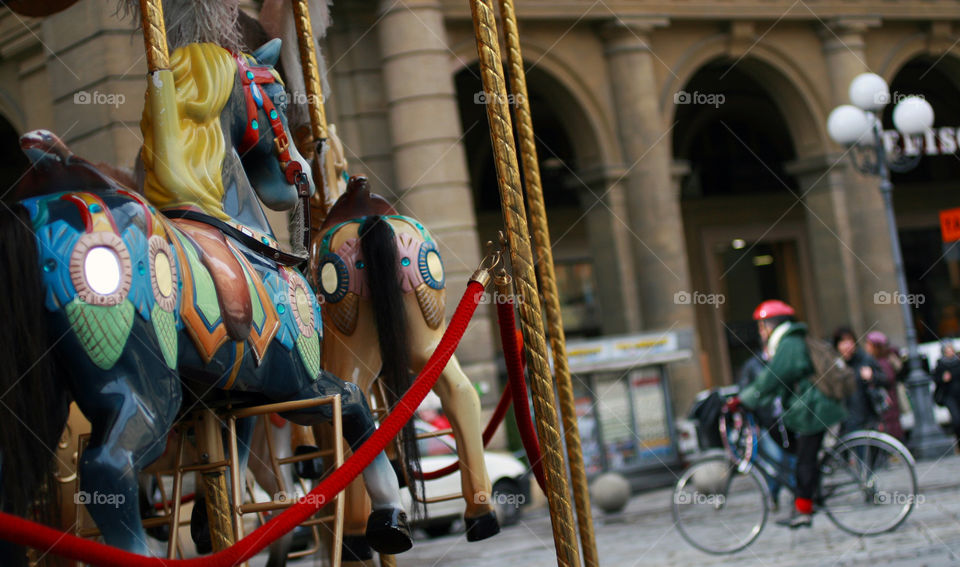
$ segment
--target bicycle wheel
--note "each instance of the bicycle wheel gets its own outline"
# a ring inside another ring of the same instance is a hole
[[[858,536],[874,535],[894,530],[908,517],[917,500],[917,482],[914,459],[907,449],[896,439],[882,432],[855,432],[840,439],[836,445],[826,451],[821,460],[820,503],[834,523],[843,530]]]
[[[764,479],[756,467],[752,467],[744,474],[724,456],[718,455],[700,461],[687,469],[677,482],[673,495],[672,511],[675,523],[681,535],[693,546],[705,552],[716,554],[729,554],[741,550],[755,540],[763,528],[767,518],[767,491]]]

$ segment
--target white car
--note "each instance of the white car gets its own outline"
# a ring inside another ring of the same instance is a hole
[[[519,519],[522,507],[530,501],[530,470],[521,461],[506,453],[484,452],[484,458],[487,471],[492,484],[492,499],[501,526],[511,525]],[[449,534],[455,523],[463,517],[466,503],[461,495],[460,472],[458,471],[444,477],[423,483],[426,500],[448,496],[452,498],[426,504],[427,517],[416,522],[416,526],[422,528],[429,536],[436,537]],[[452,435],[421,439],[419,443],[422,471],[428,472],[440,469],[456,461],[458,457]],[[402,493],[404,507],[410,512],[412,500],[408,490],[404,489]],[[436,430],[424,423],[417,423],[418,434]]]

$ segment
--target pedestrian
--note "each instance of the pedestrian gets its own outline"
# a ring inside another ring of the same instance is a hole
[[[882,414],[889,406],[888,402],[885,406],[887,380],[874,359],[858,346],[856,336],[850,327],[842,326],[833,333],[833,344],[848,366],[852,367],[857,377],[857,389],[846,399],[847,417],[842,426],[843,433],[866,429],[877,429]]]
[[[782,422],[783,406],[782,399],[778,397],[767,406],[756,409],[755,414],[760,433],[758,444],[758,448],[764,459],[776,465],[779,469],[793,471],[796,463],[795,456],[787,451],[791,446],[788,433]],[[757,380],[768,364],[769,358],[764,342],[761,338],[761,348],[748,359],[741,368],[737,382],[740,391],[744,390]],[[779,497],[782,487],[780,480],[776,476],[767,474],[761,470],[764,474],[770,494],[770,504],[774,512],[779,511]]]
[[[945,340],[941,345],[941,351],[942,355],[935,368],[933,375],[936,387],[934,394],[934,399],[937,404],[944,406],[949,410],[951,417],[951,428],[960,444],[960,360],[952,343]]]
[[[877,364],[885,377],[887,394],[889,398],[889,407],[880,415],[880,430],[893,436],[902,441],[905,437],[900,421],[901,411],[898,392],[899,384],[896,378],[900,374],[903,364],[895,349],[890,348],[888,337],[880,331],[872,331],[866,336],[865,351],[876,360]]]
[[[729,404],[735,408],[741,402],[748,410],[771,405],[777,397],[782,397],[784,408],[782,421],[786,428],[795,435],[796,471],[796,490],[792,515],[777,522],[791,528],[808,527],[812,524],[813,500],[819,481],[818,456],[826,430],[844,419],[846,412],[842,402],[828,397],[813,384],[814,368],[806,341],[807,325],[795,320],[795,309],[780,300],[767,300],[755,309],[753,316],[770,357],[769,364],[751,385]]]

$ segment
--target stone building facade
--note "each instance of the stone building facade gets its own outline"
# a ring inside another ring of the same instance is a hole
[[[896,208],[911,292],[924,298],[917,310],[919,332],[924,339],[959,333],[960,255],[939,241],[938,210],[960,206],[960,195],[953,191],[960,169],[955,130],[960,124],[960,8],[952,0],[840,0],[566,1],[525,0],[517,8],[568,332],[573,336],[668,330],[690,330],[695,358],[670,368],[674,407],[684,411],[696,390],[729,382],[756,340],[749,313],[759,300],[777,296],[794,304],[817,335],[849,323],[860,335],[879,328],[902,344],[904,334],[889,237],[877,180],[860,174],[825,131],[829,110],[848,101],[847,86],[855,75],[871,70],[889,81],[893,97],[920,93],[934,106],[938,135],[914,172],[894,175]],[[324,43],[331,87],[326,108],[345,145],[352,173],[368,174],[375,189],[429,226],[442,244],[451,298],[457,295],[480,259],[482,242],[494,238],[501,222],[483,102],[468,2],[448,0],[342,1],[333,6],[333,25]],[[0,110],[6,175],[17,170],[16,135],[41,126],[57,132],[80,156],[130,166],[138,150],[144,67],[141,37],[115,15],[113,1],[83,0],[66,11],[40,21],[0,11]],[[459,353],[469,375],[497,391],[493,311],[475,320]]]

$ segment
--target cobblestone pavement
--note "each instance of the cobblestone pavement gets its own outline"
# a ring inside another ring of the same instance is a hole
[[[745,550],[731,556],[713,556],[694,549],[682,539],[674,526],[670,509],[671,489],[661,489],[635,496],[623,512],[614,516],[606,516],[595,510],[597,540],[601,565],[605,567],[675,565],[712,566],[716,565],[797,566],[817,565],[846,566],[868,565],[875,566],[932,566],[960,564],[960,458],[952,455],[939,461],[918,463],[918,475],[922,497],[907,521],[892,533],[866,538],[856,538],[837,529],[828,518],[818,515],[811,530],[791,531],[769,522],[757,540]],[[556,565],[550,522],[545,509],[530,511],[519,524],[505,529],[499,536],[483,542],[467,543],[462,534],[435,539],[419,539],[413,550],[397,557],[399,567],[429,566],[464,567],[488,566],[531,567]]]

